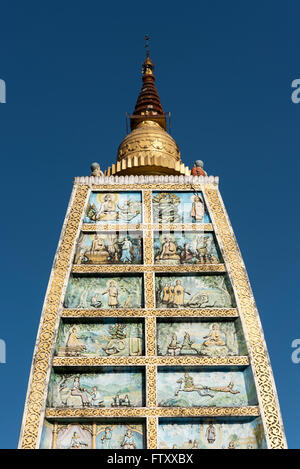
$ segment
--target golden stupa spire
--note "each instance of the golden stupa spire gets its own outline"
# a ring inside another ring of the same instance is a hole
[[[166,131],[166,118],[155,83],[154,66],[149,53],[149,36],[146,35],[146,58],[142,67],[142,86],[133,112],[130,116],[130,125],[131,131],[123,140],[118,148],[117,163],[106,171],[106,175],[190,175],[190,170],[181,161],[181,157],[179,149],[175,141]]]

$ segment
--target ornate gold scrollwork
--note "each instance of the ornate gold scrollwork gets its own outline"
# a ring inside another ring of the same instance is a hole
[[[149,408],[149,406],[144,408],[92,408],[47,408],[46,413],[46,418],[56,419],[69,418],[90,418],[113,417],[165,417],[228,417],[251,416],[259,416],[260,414],[258,406],[232,407],[169,407],[157,407]]]
[[[67,367],[65,366],[75,367],[112,366],[126,366],[147,365],[174,366],[239,366],[249,366],[249,358],[246,356],[241,356],[219,357],[215,358],[211,357],[178,356],[180,357],[158,356],[149,356],[150,355],[155,355],[155,341],[153,340],[153,336],[149,336],[151,344],[147,343],[148,356],[128,357],[96,357],[91,358],[85,357],[55,357],[53,361],[53,366],[58,367]]]
[[[214,318],[236,318],[239,316],[236,308],[225,309],[221,308],[217,309],[212,309],[208,308],[204,309],[198,309],[192,308],[188,309],[144,309],[111,309],[110,310],[104,309],[64,309],[62,312],[62,317],[67,318],[83,318],[120,317],[147,317],[151,316],[162,317],[191,317]]]
[[[263,419],[266,430],[266,435],[270,448],[274,449],[286,448],[285,438],[275,391],[270,364],[264,342],[262,330],[254,299],[241,255],[239,249],[228,220],[218,190],[214,187],[206,186],[204,190],[205,198],[208,205],[209,211],[215,227],[219,244],[224,253],[224,260],[236,292],[237,302],[240,306],[240,315],[246,327],[250,343],[249,352],[260,398],[262,403]]]
[[[80,185],[75,188],[75,196],[58,253],[45,305],[44,315],[37,344],[37,348],[32,371],[30,389],[24,414],[24,424],[21,448],[33,449],[36,447],[39,429],[41,422],[44,397],[47,383],[47,377],[50,365],[51,352],[55,331],[55,326],[60,304],[63,288],[71,261],[72,252],[75,240],[89,188],[84,185]]]

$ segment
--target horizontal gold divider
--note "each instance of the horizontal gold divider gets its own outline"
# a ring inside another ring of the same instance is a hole
[[[208,309],[210,308],[202,309],[187,309],[189,308],[181,309],[148,309],[138,308],[136,309],[64,309],[62,312],[62,318],[91,318],[128,317],[144,318],[153,316],[158,317],[177,317],[214,318],[235,318],[240,317],[236,308],[224,309]]]
[[[92,184],[91,189],[93,191],[107,192],[108,190],[112,190],[116,192],[120,190],[130,190],[139,191],[147,189],[152,189],[160,191],[178,191],[182,190],[191,191],[202,191],[207,184],[207,182],[199,183],[181,183],[177,181],[165,183],[163,182],[145,182],[131,183],[123,184],[118,182],[110,184],[109,183],[101,184]],[[214,183],[209,183],[214,187],[218,187],[213,184]]]
[[[72,273],[141,273],[145,272],[172,273],[179,273],[202,272],[208,273],[219,272],[226,272],[225,264],[211,264],[185,265],[164,266],[158,265],[130,265],[126,264],[118,265],[117,264],[111,265],[101,265],[81,264],[77,264],[72,266]]]
[[[192,231],[199,232],[214,231],[212,223],[202,224],[158,224],[154,223],[124,224],[105,224],[87,223],[82,224],[82,231],[90,232],[113,231],[138,231],[147,229],[153,231]]]
[[[58,367],[62,367],[69,366],[73,367],[78,366],[126,366],[135,365],[182,366],[248,366],[250,362],[248,356],[235,356],[214,358],[210,357],[197,357],[193,356],[187,357],[178,356],[174,357],[164,356],[143,356],[133,357],[125,356],[123,357],[96,357],[92,358],[88,357],[54,357],[53,362],[53,366]]]
[[[161,407],[149,408],[97,408],[46,408],[46,418],[60,419],[67,418],[94,418],[113,417],[117,418],[128,417],[146,417],[150,416],[161,417],[225,417],[258,416],[260,415],[259,408],[258,406],[247,406],[243,407],[203,407],[181,408],[165,408]]]

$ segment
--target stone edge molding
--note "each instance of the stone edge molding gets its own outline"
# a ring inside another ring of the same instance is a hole
[[[154,176],[133,175],[129,176],[104,176],[94,177],[96,176],[76,177],[74,179],[74,184],[82,184],[92,186],[92,185],[127,184],[172,184],[176,183],[183,184],[212,184],[218,186],[219,182],[219,177],[213,176],[182,176],[184,175],[176,176],[178,175]]]
[[[203,189],[204,196],[215,230],[215,234],[218,241],[232,286],[234,290],[237,305],[242,323],[245,338],[248,344],[248,349],[258,396],[268,449],[285,449],[287,446],[274,378],[259,316],[245,266],[219,190],[212,185],[206,185]]]

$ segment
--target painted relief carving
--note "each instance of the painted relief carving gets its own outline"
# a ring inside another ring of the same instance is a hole
[[[212,233],[179,232],[167,233],[155,233],[154,238],[154,254],[155,264],[164,265],[197,264],[217,264],[222,262],[221,257]]]
[[[152,206],[153,208],[153,219],[154,223],[166,224],[173,223],[210,223],[210,219],[207,211],[202,193],[188,192],[175,192],[153,192]]]
[[[179,320],[170,322],[161,320],[157,322],[157,339],[158,355],[171,356],[197,356],[222,357],[242,355],[246,355],[247,351],[240,324],[236,321],[216,322],[203,322],[192,320],[188,322]]]
[[[261,419],[259,417],[254,419],[244,419],[238,420],[232,419],[224,420],[218,419],[210,421],[199,419],[195,420],[183,419],[161,419],[158,429],[158,447],[161,449],[266,449],[266,443]]]
[[[48,407],[73,407],[77,408],[94,407],[142,407],[144,402],[144,395],[143,384],[144,378],[143,371],[139,368],[120,368],[106,367],[98,373],[66,374],[62,374],[52,373],[47,401]]]
[[[144,424],[126,423],[121,423],[109,420],[104,423],[82,424],[76,422],[75,424],[55,424],[55,432],[53,423],[45,421],[43,429],[40,447],[42,449],[97,449],[101,450],[110,449],[140,449],[144,448],[145,432]]]
[[[168,368],[160,367],[158,374],[158,398],[159,406],[168,407],[200,407],[207,406],[230,407],[237,407],[251,405],[257,405],[257,400],[253,378],[249,367],[244,370],[232,371],[223,370],[212,371],[208,370],[204,371],[198,369],[176,368]]]
[[[86,210],[84,220],[85,223],[106,223],[135,223],[137,224],[142,222],[142,201],[140,192],[122,192],[118,193],[114,192],[92,192]]]
[[[144,425],[112,424],[107,426],[103,425],[97,425],[97,430],[96,449],[129,449],[133,450],[138,449],[143,449],[144,445]]]
[[[57,435],[56,446],[57,449],[92,449],[92,429],[90,425],[79,425],[60,425],[58,429]]]
[[[115,233],[99,232],[94,234],[86,233],[81,233],[77,246],[74,262],[76,264],[142,264],[142,234],[133,232],[127,233]]]
[[[59,356],[73,357],[80,356],[86,357],[111,356],[139,356],[143,354],[144,350],[144,340],[143,323],[109,319],[105,319],[100,323],[83,323],[79,324],[69,323],[62,323],[59,331],[56,349],[56,354]]]
[[[191,308],[229,308],[234,307],[234,301],[232,291],[227,277],[222,275],[200,276],[201,275],[170,276],[157,274],[155,280],[156,304],[158,308],[182,308],[186,307]]]
[[[66,293],[64,304],[66,308],[136,308],[142,307],[143,303],[142,290],[142,276],[104,276],[98,277],[92,277],[74,276],[70,277]]]

